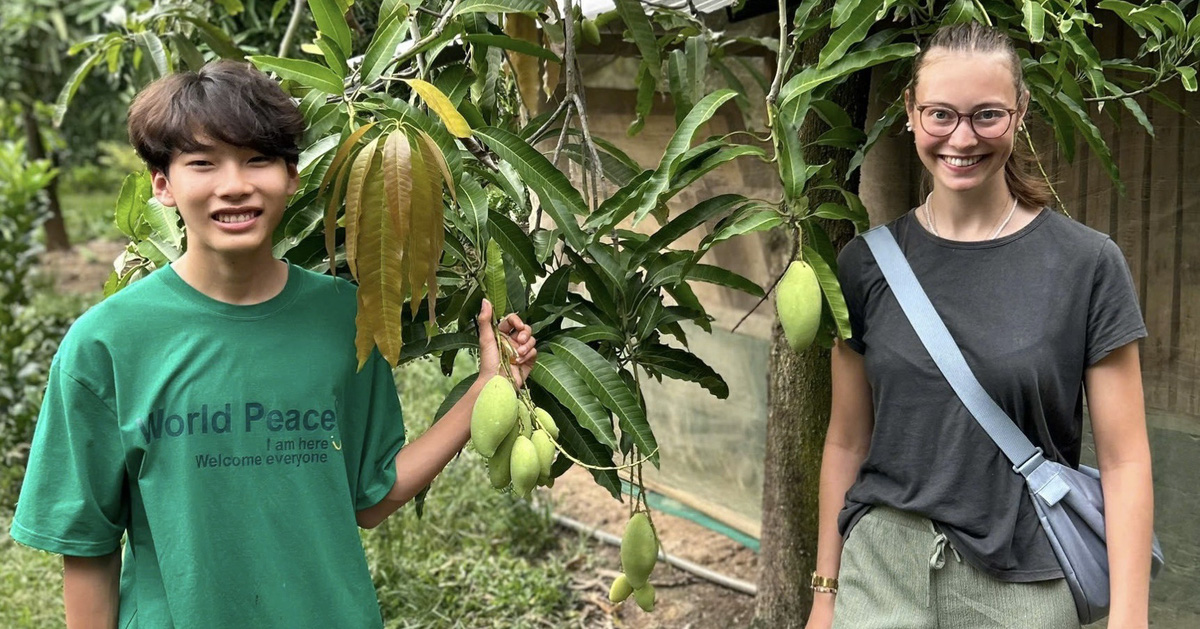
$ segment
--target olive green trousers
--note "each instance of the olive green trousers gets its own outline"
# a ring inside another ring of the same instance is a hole
[[[1013,583],[996,580],[966,563],[926,518],[887,507],[874,507],[856,524],[843,549],[834,616],[834,629],[1079,629],[1080,625],[1069,588],[1064,579],[1027,583]]]

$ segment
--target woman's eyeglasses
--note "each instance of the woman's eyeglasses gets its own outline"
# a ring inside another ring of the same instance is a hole
[[[965,117],[975,134],[982,138],[993,139],[1003,136],[1010,128],[1013,117],[1020,110],[1003,108],[988,108],[969,113],[961,113],[942,105],[917,105],[915,108],[919,115],[919,120],[923,130],[928,134],[935,137],[947,137],[954,133]]]

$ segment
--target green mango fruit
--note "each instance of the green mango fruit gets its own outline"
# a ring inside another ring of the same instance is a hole
[[[814,270],[805,261],[798,260],[791,262],[776,288],[776,307],[778,316],[789,344],[794,351],[801,352],[808,348],[815,338],[821,320],[822,306],[822,292]]]
[[[514,491],[522,497],[527,497],[536,485],[541,472],[541,466],[537,450],[532,441],[523,435],[518,435],[512,448],[510,473]]]
[[[559,430],[552,416],[544,409],[538,407],[534,409],[533,416],[537,424],[548,433],[552,439],[557,440],[559,435]]]
[[[585,40],[593,45],[599,45],[601,42],[601,38],[597,24],[593,20],[585,18],[582,22],[582,32]]]
[[[550,471],[555,455],[555,448],[548,433],[543,430],[539,429],[533,432],[531,440],[537,451],[541,468],[541,477],[550,477]]]
[[[492,377],[484,386],[473,407],[471,421],[471,436],[476,450],[484,456],[490,458],[510,432],[517,420],[518,412],[517,397],[512,385],[505,377],[498,375]]]
[[[644,587],[637,589],[634,593],[634,598],[641,609],[646,612],[652,612],[656,601],[655,589],[651,584],[647,583]]]
[[[614,603],[619,603],[624,601],[633,593],[633,589],[630,585],[625,575],[621,574],[612,583],[609,594],[609,600]]]
[[[659,547],[655,533],[649,519],[645,513],[640,512],[633,515],[627,524],[622,538],[620,552],[622,568],[630,584],[636,589],[644,587],[657,561]]]
[[[514,425],[505,439],[496,450],[492,457],[488,459],[489,480],[494,489],[503,489],[508,486],[511,481],[511,454],[513,446],[520,435],[518,428]]]

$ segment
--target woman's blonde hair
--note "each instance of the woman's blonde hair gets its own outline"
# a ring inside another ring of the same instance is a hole
[[[916,56],[913,64],[912,79],[906,90],[910,102],[915,101],[915,88],[927,55],[930,51],[941,49],[953,52],[988,53],[998,53],[1006,57],[1012,70],[1018,109],[1027,106],[1028,102],[1021,103],[1027,90],[1023,75],[1022,64],[1011,39],[1004,33],[992,27],[974,22],[942,26]],[[1013,149],[1005,165],[1005,180],[1011,193],[1024,205],[1037,208],[1049,205],[1052,198],[1050,186],[1045,180],[1031,172],[1032,152],[1028,146],[1016,139],[1014,131]]]

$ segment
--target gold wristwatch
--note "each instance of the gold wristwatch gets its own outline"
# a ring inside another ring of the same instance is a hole
[[[814,592],[823,593],[837,594],[838,586],[838,582],[837,578],[833,578],[820,576],[815,572],[812,573],[810,587]]]

